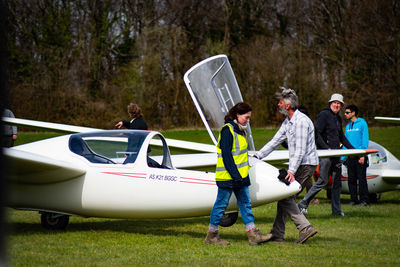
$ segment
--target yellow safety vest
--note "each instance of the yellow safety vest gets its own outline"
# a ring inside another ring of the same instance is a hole
[[[249,170],[248,155],[248,146],[246,138],[243,136],[234,132],[233,126],[229,122],[222,127],[220,132],[217,145],[216,145],[218,156],[216,168],[216,181],[224,181],[233,180],[229,173],[226,169],[222,157],[222,152],[220,146],[221,132],[224,127],[228,127],[232,135],[233,139],[233,143],[231,152],[236,166],[242,178],[247,178]]]

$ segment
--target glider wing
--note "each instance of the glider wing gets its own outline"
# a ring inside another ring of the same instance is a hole
[[[383,170],[382,175],[382,179],[386,182],[392,184],[400,184],[400,170],[389,169],[387,170]]]
[[[24,151],[12,149],[8,149],[4,148],[3,152],[7,162],[11,165],[10,172],[8,176],[11,181],[17,183],[40,184],[52,183],[59,182],[75,178],[85,174],[86,170],[63,161],[56,160],[40,155]]]
[[[378,152],[378,150],[374,149],[346,149],[348,150],[340,149],[332,149],[330,150],[317,150],[318,155],[320,158],[331,157],[349,156],[354,155],[364,155],[366,154]],[[261,160],[269,162],[274,161],[289,160],[289,151],[287,150],[276,150],[272,152],[267,156]],[[255,152],[256,151],[250,151],[249,154],[254,156]]]

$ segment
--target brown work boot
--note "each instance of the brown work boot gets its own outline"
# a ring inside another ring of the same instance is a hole
[[[249,244],[252,245],[257,245],[268,241],[272,236],[272,234],[270,238],[268,235],[262,235],[262,234],[258,228],[255,228],[250,231],[248,231],[248,236]]]
[[[221,240],[219,235],[219,231],[218,230],[212,231],[209,230],[208,232],[205,240],[205,244],[209,244],[224,245],[230,245],[230,243],[229,241]]]
[[[314,236],[317,232],[317,230],[311,225],[308,226],[304,228],[304,229],[300,231],[299,236],[299,237],[296,241],[296,243],[298,243],[302,244],[306,242],[310,237]]]

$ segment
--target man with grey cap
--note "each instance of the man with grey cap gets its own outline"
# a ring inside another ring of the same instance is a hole
[[[334,93],[329,100],[329,106],[322,110],[318,115],[315,127],[316,133],[316,143],[318,149],[340,149],[341,144],[345,145],[348,148],[354,148],[344,135],[342,127],[342,120],[339,113],[344,104],[343,97],[341,94]],[[332,176],[333,184],[331,199],[332,215],[337,216],[345,216],[341,209],[340,199],[341,187],[341,166],[340,157],[333,157],[329,158],[321,158],[319,164],[319,178],[315,184],[311,188],[304,197],[298,204],[299,209],[303,214],[307,215],[307,208],[310,202],[329,182],[329,176]]]

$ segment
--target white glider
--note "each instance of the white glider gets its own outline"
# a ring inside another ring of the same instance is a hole
[[[214,145],[163,138],[161,133],[153,131],[117,130],[102,131],[94,128],[82,127],[28,120],[4,118],[5,123],[75,133],[3,149],[6,158],[10,164],[10,197],[8,205],[17,209],[36,210],[40,212],[43,226],[52,229],[63,229],[67,226],[70,215],[118,218],[169,218],[188,217],[209,215],[217,194],[214,173],[176,168],[186,168],[215,165],[216,159],[216,150]],[[217,128],[221,127],[221,116],[233,105],[242,99],[235,77],[226,56],[220,55],[206,60],[197,64],[186,73],[184,79],[214,144],[216,140],[208,123],[213,121],[211,117],[215,116]],[[250,170],[250,197],[254,207],[288,197],[300,191],[300,185],[295,181],[288,186],[278,180],[279,169],[265,162],[249,156]],[[229,226],[237,220],[236,198],[232,196],[222,226]],[[182,155],[170,155],[169,146],[194,150],[207,153]],[[345,153],[366,154],[366,150],[331,150],[322,156],[337,156]],[[264,160],[288,160],[288,152],[276,151]],[[249,125],[247,132],[250,149],[255,150]]]

